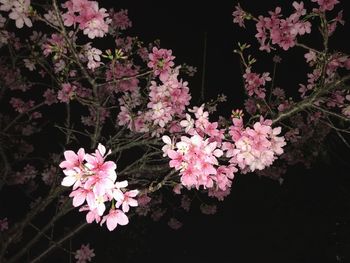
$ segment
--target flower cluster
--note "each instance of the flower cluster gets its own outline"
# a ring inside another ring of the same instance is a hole
[[[256,95],[259,98],[265,98],[265,94],[266,90],[264,87],[267,81],[271,81],[271,79],[268,72],[263,73],[261,76],[259,74],[251,72],[251,68],[247,68],[245,73],[243,77],[245,83],[245,87],[248,94],[250,96]]]
[[[73,186],[73,190],[70,195],[73,199],[73,206],[78,207],[82,205],[86,202],[86,204],[80,208],[80,211],[88,211],[86,218],[88,223],[96,222],[102,225],[105,221],[110,232],[115,229],[118,225],[124,225],[128,224],[129,220],[125,213],[129,211],[129,206],[136,207],[138,204],[134,198],[138,194],[138,190],[127,191],[128,181],[116,182],[117,176],[115,170],[117,165],[112,161],[105,161],[105,159],[112,151],[106,152],[104,145],[100,144],[94,154],[86,154],[84,149],[81,147],[77,153],[69,150],[64,152],[65,160],[59,164],[66,176],[62,181],[62,185],[68,187]],[[104,216],[107,201],[111,203],[108,214]]]
[[[290,16],[284,19],[281,14],[281,8],[277,7],[274,11],[269,11],[270,17],[259,16],[256,26],[258,32],[256,36],[261,46],[260,49],[270,52],[271,48],[270,43],[275,44],[286,50],[292,47],[296,44],[296,39],[298,35],[303,35],[311,32],[311,23],[302,19],[302,18],[306,13],[303,2],[298,3],[293,1],[293,6],[295,10]]]
[[[153,52],[149,54],[149,58],[148,67],[154,69],[154,73],[157,77],[159,74],[159,77],[161,81],[165,81],[168,77],[172,67],[174,66],[174,62],[173,61],[175,58],[175,56],[172,56],[172,50],[160,49],[156,48],[158,47],[153,47],[152,51]]]
[[[166,80],[159,84],[155,81],[152,81],[149,90],[149,100],[146,106],[148,108],[142,111],[133,112],[133,110],[139,107],[141,103],[140,97],[141,95],[138,88],[130,93],[126,92],[119,101],[121,106],[121,110],[118,116],[118,125],[127,125],[129,129],[138,132],[147,132],[151,131],[153,137],[164,133],[165,130],[178,131],[181,129],[176,121],[178,119],[182,119],[186,108],[189,104],[191,97],[187,85],[188,83],[178,79],[179,71],[179,67],[176,68],[171,70]]]
[[[251,127],[244,128],[242,118],[233,118],[233,124],[229,127],[227,136],[225,136],[226,129],[218,129],[218,122],[211,123],[208,119],[209,115],[202,105],[191,110],[195,116],[193,120],[190,114],[186,114],[186,120],[181,121],[180,124],[189,136],[182,136],[178,142],[173,141],[169,136],[163,136],[162,138],[165,145],[162,150],[170,159],[169,165],[180,172],[182,186],[189,188],[202,186],[211,190],[211,194],[215,195],[214,191],[221,193],[229,190],[234,173],[238,171],[237,166],[243,172],[247,172],[264,169],[266,167],[271,166],[277,156],[282,154],[285,143],[284,137],[278,136],[281,132],[281,128],[271,128],[272,121],[262,119]]]
[[[0,10],[10,12],[9,14],[9,18],[13,20],[15,20],[16,27],[19,28],[23,28],[24,24],[29,27],[32,27],[32,22],[29,17],[30,9],[30,0],[14,0],[16,1],[10,0],[0,0]]]
[[[107,10],[103,8],[99,9],[98,2],[94,1],[84,0],[69,0],[63,4],[63,7],[67,9],[67,12],[62,15],[65,26],[69,27],[78,24],[80,30],[83,30],[83,33],[93,40],[96,37],[104,37],[108,30],[109,19],[106,19],[108,16]]]
[[[255,123],[252,128],[248,127],[244,129],[242,118],[233,118],[233,126],[230,126],[229,134],[231,135],[232,142],[225,142],[222,149],[226,150],[226,157],[230,158],[229,162],[238,166],[242,172],[248,172],[258,170],[262,170],[272,165],[272,164],[277,157],[283,153],[283,148],[286,144],[285,140],[283,136],[278,136],[281,132],[281,127],[271,128],[272,122],[271,120],[265,120],[261,117],[260,121]]]

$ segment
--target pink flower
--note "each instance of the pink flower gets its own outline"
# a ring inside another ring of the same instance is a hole
[[[83,30],[83,33],[93,40],[96,37],[103,37],[108,31],[108,25],[110,20],[105,19],[109,16],[104,8],[99,9],[98,2],[94,1],[84,0],[70,0],[62,4],[64,8],[68,9],[67,12],[62,15],[64,23],[67,27],[78,24],[80,30]]]
[[[30,0],[16,0],[12,2],[12,4],[11,11],[8,17],[14,20],[15,20],[16,26],[18,28],[22,28],[24,24],[28,26],[28,27],[32,27],[32,23],[28,16],[30,7]],[[7,7],[3,8],[6,9],[7,9]]]
[[[317,3],[320,7],[320,11],[329,11],[333,10],[334,6],[340,2],[337,0],[310,0],[313,2],[317,2]]]
[[[8,220],[6,217],[2,219],[0,219],[0,232],[3,232],[8,229]]]
[[[67,103],[71,99],[72,99],[75,94],[75,92],[77,88],[76,86],[72,85],[69,83],[63,83],[62,85],[62,89],[58,92],[57,97],[57,98],[59,101]]]
[[[121,210],[117,209],[111,209],[108,215],[104,216],[100,224],[102,225],[102,224],[106,222],[108,230],[111,231],[112,231],[116,228],[118,224],[121,225],[126,225],[129,223],[129,219],[128,218]]]
[[[68,170],[71,170],[75,168],[81,168],[81,166],[85,157],[85,150],[82,148],[80,148],[77,153],[77,154],[73,151],[69,150],[64,152],[65,160],[60,163],[60,168]]]
[[[233,17],[234,17],[233,22],[239,24],[240,27],[245,27],[244,22],[244,21],[247,17],[247,15],[245,11],[241,8],[240,4],[236,5],[235,8],[236,10],[232,13]]]
[[[53,89],[48,89],[44,92],[43,96],[45,99],[45,104],[50,105],[51,105],[58,102],[56,93],[55,92]]]
[[[183,224],[181,222],[174,218],[171,218],[168,222],[168,226],[175,230],[176,230],[182,227]]]
[[[77,259],[76,263],[82,263],[91,262],[92,258],[95,256],[94,251],[94,249],[91,249],[89,244],[86,245],[82,244],[80,248],[75,253],[75,259]]]
[[[20,113],[24,113],[30,110],[34,105],[34,101],[30,100],[26,102],[19,98],[12,97],[10,100],[10,103],[15,110]]]
[[[138,206],[138,202],[135,198],[132,198],[137,196],[139,192],[138,190],[134,190],[123,193],[122,199],[117,197],[116,201],[117,200],[116,206],[118,209],[121,205],[122,207],[122,209],[125,213],[129,211],[129,206],[133,207],[137,207]]]
[[[250,68],[247,68],[245,73],[243,77],[245,81],[245,87],[249,96],[253,96],[254,94],[259,98],[265,98],[265,94],[266,90],[264,87],[267,81],[271,81],[271,78],[269,77],[269,73],[263,73],[261,77],[259,74],[253,73],[252,73]]]
[[[111,153],[110,149],[106,154],[106,148],[101,144],[99,144],[97,149],[94,154],[90,155],[90,154],[85,155],[85,159],[87,162],[86,166],[92,171],[93,171],[103,176],[108,176],[115,180],[116,176],[115,168],[116,170],[116,165],[113,161],[109,161],[105,162],[105,158]]]
[[[117,30],[124,30],[132,26],[132,22],[130,20],[128,16],[128,10],[122,9],[118,12],[112,12],[111,17],[112,21],[111,23],[111,27],[115,28]]]
[[[173,61],[176,57],[172,56],[172,52],[171,50],[161,49],[156,48],[158,47],[153,47],[152,51],[153,52],[149,54],[149,58],[148,67],[153,69],[154,71],[155,76],[159,76],[161,81],[165,82],[166,81],[168,77],[172,67],[174,66],[174,62]]]
[[[76,207],[80,206],[81,205],[85,202],[87,195],[90,191],[82,188],[78,188],[78,189],[70,193],[69,197],[73,197],[73,206]]]

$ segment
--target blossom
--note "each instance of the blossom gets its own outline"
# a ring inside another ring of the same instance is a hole
[[[86,57],[88,60],[88,62],[87,67],[92,70],[94,70],[102,64],[100,55],[102,54],[102,51],[96,48],[91,47],[90,43],[86,45]]]
[[[44,92],[43,96],[45,99],[45,104],[50,105],[51,105],[58,102],[56,93],[55,92],[53,89],[48,89]]]
[[[244,22],[244,21],[247,17],[247,16],[246,12],[242,9],[240,5],[239,4],[235,6],[235,10],[236,9],[232,14],[234,19],[233,18],[233,22],[239,24],[240,27],[245,27]]]
[[[34,101],[30,100],[26,102],[19,98],[12,97],[10,100],[10,103],[15,110],[19,113],[23,113],[28,112],[33,106],[34,108]]]
[[[149,60],[150,60],[147,65],[154,70],[154,74],[157,76],[159,75],[161,81],[166,81],[168,77],[172,67],[174,66],[174,62],[173,61],[175,58],[175,56],[172,56],[172,50],[160,49],[156,48],[158,47],[153,47],[152,51],[153,52],[149,54]]]
[[[251,68],[247,68],[245,73],[243,76],[245,83],[245,87],[249,96],[253,96],[254,94],[259,98],[265,98],[265,94],[266,90],[264,87],[267,81],[271,81],[271,78],[267,72],[264,73],[260,76],[259,74],[251,72]]]
[[[136,197],[138,195],[139,191],[137,190],[132,190],[124,193],[121,199],[117,200],[116,207],[118,207],[122,206],[123,213],[124,212],[128,212],[130,208],[129,207],[129,206],[134,207],[138,206],[138,201],[135,199],[133,198]]]
[[[281,7],[276,7],[274,11],[269,12],[270,16],[268,17],[259,16],[256,24],[257,34],[255,35],[258,40],[260,44],[260,50],[265,50],[269,53],[271,50],[271,44],[280,46],[282,49],[287,50],[292,47],[296,45],[296,39],[298,35],[303,35],[311,32],[311,22],[303,20],[303,16],[306,15],[306,10],[304,6],[303,2],[298,3],[294,1],[292,5],[296,11],[286,18],[282,18],[281,11]]]
[[[117,176],[115,170],[117,165],[112,161],[106,161],[105,158],[112,152],[106,150],[105,145],[99,144],[94,153],[90,154],[85,152],[84,148],[80,148],[77,153],[70,150],[64,152],[65,160],[60,163],[60,167],[66,175],[61,184],[68,187],[73,185],[73,190],[69,195],[73,200],[73,207],[80,207],[79,211],[87,211],[86,220],[89,223],[95,222],[102,224],[107,221],[107,228],[111,231],[115,228],[117,224],[124,225],[128,223],[128,217],[124,214],[129,211],[130,207],[134,207],[138,206],[138,202],[134,198],[138,194],[138,190],[120,189],[128,186],[128,181],[116,182]],[[107,207],[107,203],[112,201],[114,198],[117,202],[117,208],[121,206],[123,211],[115,209],[114,200],[108,215],[104,215]]]
[[[111,17],[112,21],[110,26],[118,30],[124,30],[132,26],[132,22],[130,20],[128,16],[128,10],[122,9],[120,11],[116,12],[112,12]]]
[[[63,4],[63,7],[67,9],[67,12],[62,15],[63,19],[64,25],[68,27],[78,24],[80,30],[82,30],[85,35],[92,39],[96,37],[104,37],[108,30],[108,25],[111,21],[107,19],[108,15],[106,12],[107,10],[103,8],[99,9],[98,2],[94,1],[84,0],[69,0]]]
[[[175,230],[176,230],[182,227],[183,224],[180,221],[175,218],[171,218],[168,222],[168,226]]]
[[[310,0],[313,2],[317,2],[317,3],[320,7],[320,11],[329,11],[333,10],[334,6],[340,2],[337,0]]]
[[[6,217],[2,219],[0,219],[0,232],[2,232],[8,229],[8,220]]]
[[[129,222],[128,218],[121,210],[117,209],[111,209],[108,215],[104,216],[100,224],[102,225],[105,221],[109,231],[113,231],[117,226],[118,224],[121,225],[127,225]]]
[[[13,1],[5,0],[1,0],[0,3],[1,3],[0,10],[6,11],[10,11],[9,16],[10,19],[15,20],[16,27],[19,28],[23,28],[24,24],[29,27],[32,27],[32,23],[29,17],[30,7],[30,0],[17,0]]]
[[[71,99],[72,99],[75,94],[77,87],[69,83],[63,83],[61,87],[61,89],[57,94],[57,98],[59,101],[67,103]]]
[[[83,243],[80,248],[75,253],[75,259],[77,259],[76,263],[82,263],[91,262],[92,258],[95,256],[94,249],[90,249],[90,244],[84,245]]]

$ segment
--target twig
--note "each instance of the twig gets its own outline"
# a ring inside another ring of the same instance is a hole
[[[206,67],[207,49],[207,32],[204,32],[204,39],[203,56],[202,70],[201,83],[201,87],[200,102],[203,102],[204,100],[205,81],[206,73]]]
[[[37,257],[30,261],[30,263],[34,263],[39,261],[43,258],[49,253],[53,250],[59,245],[60,245],[68,239],[74,236],[75,235],[88,225],[88,224],[89,223],[85,222],[76,227],[73,231],[71,231],[66,235],[52,245]]]

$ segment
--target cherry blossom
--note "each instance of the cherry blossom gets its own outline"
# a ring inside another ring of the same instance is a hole
[[[111,232],[118,224],[123,225],[127,225],[129,221],[125,213],[129,211],[130,207],[137,207],[138,203],[135,198],[139,192],[138,190],[127,190],[128,181],[116,182],[117,176],[115,170],[117,165],[112,161],[105,161],[105,158],[112,152],[106,150],[105,146],[100,143],[94,153],[90,154],[85,152],[84,148],[80,148],[77,153],[70,150],[64,152],[65,160],[59,164],[66,176],[63,180],[61,184],[68,187],[73,185],[73,190],[69,196],[73,198],[73,206],[77,207],[81,206],[80,211],[88,211],[86,215],[86,219],[88,223],[96,222],[102,224],[107,221],[107,227]],[[109,209],[109,215],[103,215],[111,202],[111,209]],[[117,209],[121,206],[123,211],[115,209],[115,200]]]
[[[95,256],[94,249],[90,248],[90,244],[85,244],[87,245],[82,244],[80,248],[75,253],[75,258],[77,263],[84,263],[91,262],[93,257]]]
[[[172,50],[160,49],[156,48],[158,47],[153,47],[152,51],[153,52],[149,54],[149,58],[148,67],[154,69],[154,73],[157,77],[159,75],[160,80],[164,82],[165,81],[166,81],[168,77],[172,67],[174,66],[174,62],[173,61],[175,58],[175,56],[172,56]]]

